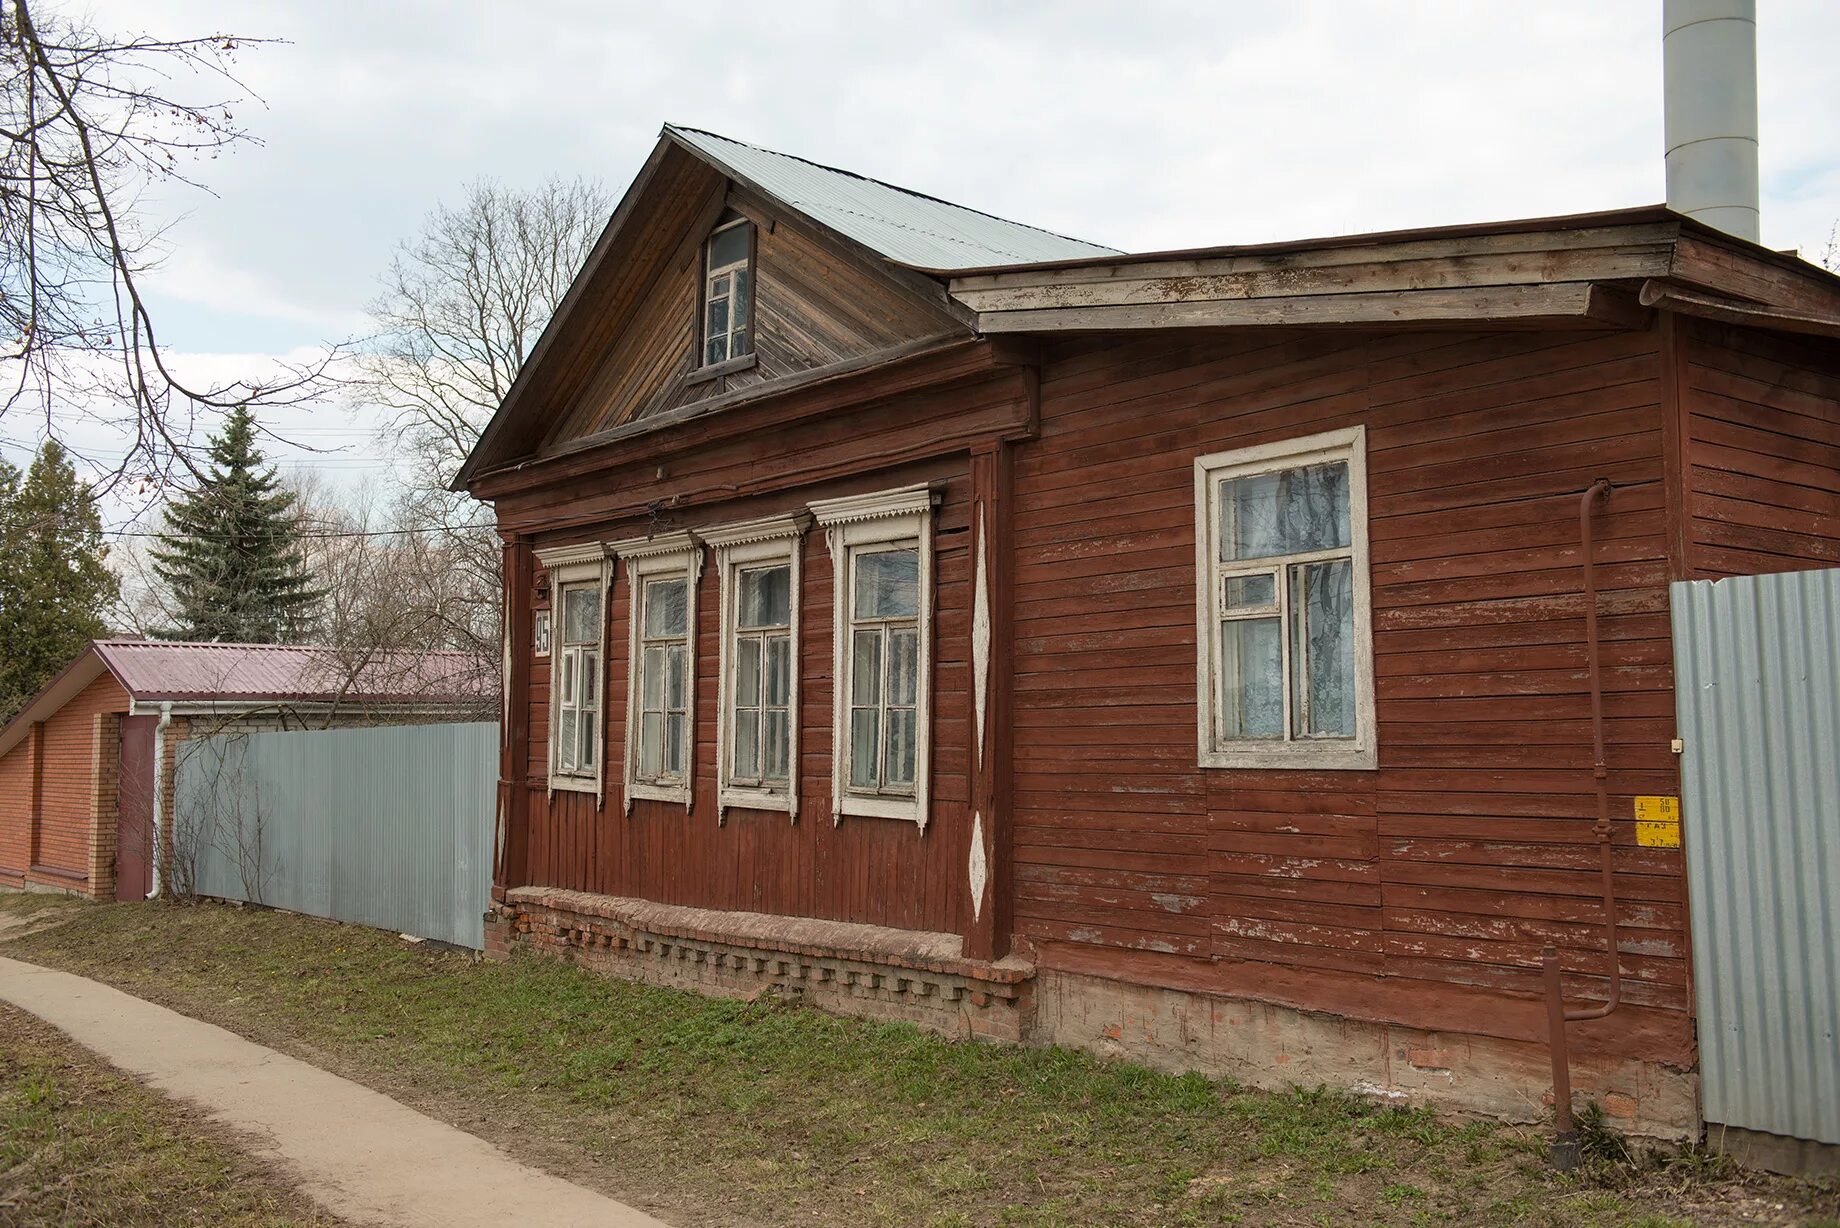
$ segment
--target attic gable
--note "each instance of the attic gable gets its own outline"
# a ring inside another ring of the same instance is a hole
[[[971,335],[974,315],[945,294],[942,271],[1014,259],[1075,258],[1112,253],[1110,249],[1015,223],[859,176],[690,129],[667,127],[454,484],[460,490],[489,469],[538,455],[576,438],[704,400],[730,399],[755,387],[765,396],[779,383],[900,351],[931,338]],[[702,241],[731,208],[753,222],[758,250],[758,362],[712,379],[700,379],[696,359]]]

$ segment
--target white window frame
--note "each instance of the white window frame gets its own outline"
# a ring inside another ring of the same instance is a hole
[[[824,528],[833,564],[833,700],[832,789],[834,821],[840,822],[844,816],[896,818],[914,822],[924,831],[929,819],[931,719],[933,679],[934,595],[933,490],[925,485],[809,503],[816,523]],[[860,550],[909,543],[918,545],[918,675],[916,679],[916,754],[914,787],[911,795],[867,794],[850,791],[851,653],[853,557]]]
[[[1276,443],[1200,456],[1195,461],[1197,685],[1199,765],[1204,768],[1240,769],[1373,770],[1377,762],[1365,429],[1359,426]],[[1291,732],[1291,632],[1284,564],[1311,560],[1317,554],[1352,558],[1355,652],[1355,733],[1352,739],[1296,739]],[[1273,559],[1220,562],[1218,489],[1224,480],[1333,462],[1347,463],[1349,475],[1350,547],[1344,551],[1278,556]],[[1220,634],[1224,583],[1229,577],[1277,572],[1273,611],[1279,615],[1284,657],[1284,731],[1282,740],[1227,740],[1220,735],[1222,671]]]
[[[703,563],[703,542],[685,530],[656,536],[606,543],[607,552],[625,562],[628,585],[628,680],[623,761],[623,812],[630,814],[635,798],[681,802],[688,813],[693,808],[697,718],[696,689],[698,654],[697,590]],[[664,783],[639,779],[638,773],[643,664],[642,653],[644,588],[647,581],[674,577],[686,578],[686,630],[687,648],[685,766],[682,781]]]
[[[547,654],[551,662],[547,748],[548,789],[551,795],[558,790],[595,793],[598,803],[604,799],[606,750],[609,742],[606,731],[606,635],[611,573],[610,562],[600,542],[537,549],[535,556],[549,574],[551,598],[550,624],[553,632],[559,626],[565,591],[591,585],[598,591],[600,603],[594,668],[597,751],[592,771],[562,768],[559,742],[560,714],[563,704],[562,672],[569,667],[565,663],[580,654],[574,649],[564,652],[561,644],[552,643]]]
[[[803,536],[813,520],[809,514],[798,512],[699,531],[700,538],[713,549],[717,567],[720,608],[717,744],[718,820],[725,821],[728,807],[785,811],[792,820],[797,820],[800,791],[800,633]],[[734,782],[730,755],[734,740],[732,698],[736,693],[734,673],[737,655],[739,580],[741,572],[779,565],[789,566],[790,673],[788,696],[788,779],[784,787]]]
[[[755,237],[751,229],[747,233],[746,251],[741,259],[716,267],[709,263],[716,239],[726,231],[753,226],[749,219],[742,217],[713,227],[703,245],[703,272],[697,333],[698,367],[718,368],[750,358],[755,353],[754,278]],[[728,326],[724,334],[724,358],[712,361],[708,359],[710,305],[717,296],[714,292],[715,281],[722,276],[729,277],[728,303]],[[746,299],[747,320],[743,331],[750,349],[744,354],[737,355],[734,350],[736,304]],[[743,296],[735,292],[734,272],[745,271],[748,279],[747,294]]]

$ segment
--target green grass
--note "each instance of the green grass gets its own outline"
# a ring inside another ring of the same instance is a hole
[[[405,944],[386,934],[270,912],[138,904],[88,907],[64,924],[0,946],[1,952],[90,974],[339,1070],[572,1177],[653,1207],[674,1222],[849,1225],[1274,1224],[1618,1226],[1773,1221],[1720,1219],[1717,1202],[1746,1188],[1730,1171],[1684,1172],[1657,1160],[1564,1179],[1544,1167],[1539,1134],[1372,1105],[1328,1090],[1263,1093],[1196,1076],[1172,1076],[1067,1051],[952,1043],[909,1027],[838,1019],[807,1010],[718,1000],[606,979],[556,961],[528,958],[501,965]],[[1794,1186],[1799,1208],[1831,1214],[1817,1189]]]
[[[115,1075],[103,1063],[31,1016],[0,1006],[0,1225],[225,1225],[234,1228],[281,1228],[285,1225],[330,1225],[340,1222],[317,1215],[306,1199],[263,1171],[197,1114]]]

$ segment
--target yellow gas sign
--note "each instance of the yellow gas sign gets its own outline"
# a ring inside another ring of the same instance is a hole
[[[1679,799],[1671,796],[1640,796],[1635,799],[1635,815],[1638,844],[1645,847],[1678,848],[1681,844]]]

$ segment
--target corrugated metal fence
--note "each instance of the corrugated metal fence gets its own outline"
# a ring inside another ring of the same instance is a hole
[[[189,877],[199,895],[254,902],[480,949],[489,894],[498,739],[496,723],[465,723],[221,735],[182,744],[175,782],[175,878]]]
[[[1679,730],[1684,740],[1682,817],[1691,909],[1704,1115],[1709,1122],[1840,1144],[1840,571],[1828,570],[1674,584],[1672,595]]]

